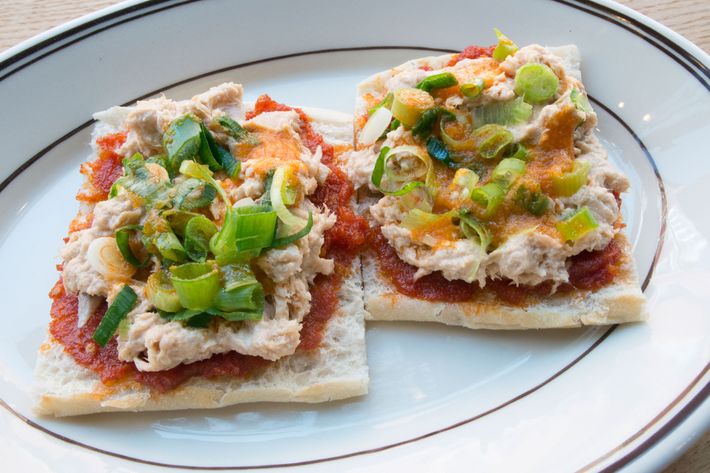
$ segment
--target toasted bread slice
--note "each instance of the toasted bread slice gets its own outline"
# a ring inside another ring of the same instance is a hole
[[[428,301],[403,294],[380,272],[376,258],[372,253],[363,255],[363,279],[367,320],[436,322],[475,329],[527,329],[573,327],[643,321],[647,315],[644,304],[645,300],[638,281],[629,243],[621,233],[615,238],[622,251],[622,263],[618,273],[611,284],[596,291],[567,291],[536,299],[533,303],[520,306],[508,304],[485,290],[472,301],[455,303]],[[355,129],[361,128],[372,104],[372,97],[384,97],[389,90],[387,84],[397,72],[414,75],[424,70],[436,70],[446,67],[455,55],[448,54],[411,60],[392,69],[375,74],[358,84],[355,111]],[[560,59],[567,73],[581,81],[580,55],[576,45],[547,48]],[[368,215],[368,208],[380,199],[367,192],[361,192],[358,206],[364,215]]]
[[[366,361],[364,314],[360,261],[358,257],[353,260],[350,273],[343,281],[339,294],[340,301],[337,311],[326,324],[322,342],[316,350],[299,352],[282,358],[248,378],[212,378],[194,377],[165,393],[152,392],[149,388],[134,381],[123,382],[109,386],[103,384],[97,374],[77,364],[50,335],[39,351],[35,370],[39,395],[36,412],[42,415],[67,416],[109,411],[135,411],[214,408],[249,402],[323,402],[367,394],[369,376]],[[327,142],[336,146],[349,147],[352,142],[352,117],[348,114],[318,109],[306,109],[313,127]],[[100,125],[100,135],[111,131],[111,116]]]

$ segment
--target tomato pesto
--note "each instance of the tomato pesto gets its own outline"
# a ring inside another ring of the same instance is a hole
[[[465,48],[461,53],[455,54],[452,58],[448,63],[447,66],[454,66],[459,62],[465,59],[476,59],[482,57],[491,57],[496,46],[483,47],[474,45],[472,45]]]
[[[126,133],[114,133],[97,138],[96,143],[98,150],[98,155],[97,159],[83,164],[81,168],[81,173],[87,176],[89,185],[80,191],[77,196],[78,200],[86,202],[95,203],[106,199],[113,184],[123,174],[122,161],[122,157],[116,152],[126,141]]]

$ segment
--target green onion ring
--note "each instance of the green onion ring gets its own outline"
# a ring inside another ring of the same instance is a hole
[[[498,182],[490,182],[482,186],[474,189],[471,194],[471,199],[484,207],[484,211],[483,216],[486,218],[493,216],[505,197],[506,192]]]
[[[106,311],[101,321],[92,336],[93,340],[103,348],[115,333],[120,323],[127,315],[131,310],[135,304],[138,298],[134,290],[129,285],[124,285]]]
[[[122,256],[128,263],[137,268],[144,268],[150,261],[150,257],[146,257],[144,261],[139,261],[132,249],[129,242],[130,238],[130,233],[134,231],[142,231],[143,226],[137,225],[126,225],[116,230],[115,235],[116,243]]]
[[[307,235],[311,231],[313,224],[313,217],[311,212],[309,210],[307,222],[304,227],[300,230],[293,234],[279,238],[275,238],[271,244],[272,247],[276,248],[285,246]]]
[[[182,306],[188,309],[197,310],[204,310],[212,305],[213,300],[220,288],[220,281],[219,270],[210,263],[187,263],[177,266],[170,267],[170,280],[175,288]]]
[[[581,208],[571,216],[560,222],[555,226],[562,236],[564,241],[575,241],[599,226],[597,221],[587,206]]]
[[[476,241],[485,252],[492,241],[491,235],[489,231],[482,222],[480,222],[472,215],[466,211],[460,211],[459,214],[460,224],[460,228],[463,234],[469,239]]]

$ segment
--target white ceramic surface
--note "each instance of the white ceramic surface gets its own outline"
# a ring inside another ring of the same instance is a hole
[[[53,31],[0,56],[0,140],[4,145],[0,179],[5,179],[35,155],[38,159],[0,190],[0,259],[4,267],[0,341],[0,411],[0,455],[10,471],[76,471],[77,464],[87,471],[154,471],[152,463],[215,468],[241,466],[305,464],[314,471],[452,471],[467,470],[562,471],[627,466],[636,471],[663,466],[710,424],[710,407],[700,402],[708,392],[710,349],[710,250],[706,198],[710,169],[706,143],[709,133],[708,57],[678,36],[631,12],[624,29],[598,4],[563,1],[499,1],[494,12],[463,0],[449,2],[446,12],[471,11],[477,14],[449,16],[435,11],[429,4],[330,1],[266,2],[191,1],[129,3]],[[265,92],[285,103],[352,111],[355,84],[370,73],[431,52],[418,49],[366,49],[300,54],[328,49],[404,46],[453,49],[493,42],[491,26],[498,26],[519,43],[577,44],[582,52],[584,78],[600,117],[599,132],[615,163],[630,176],[633,188],[624,198],[623,209],[642,281],[647,276],[662,242],[647,292],[651,317],[648,323],[622,327],[543,332],[477,332],[420,324],[369,324],[367,341],[371,378],[368,397],[325,405],[254,404],[213,411],[98,415],[60,420],[37,418],[32,414],[32,366],[48,320],[48,291],[57,277],[53,267],[64,232],[77,207],[71,198],[80,182],[77,166],[87,157],[89,128],[80,128],[95,111],[158,91],[180,99],[228,79],[244,83],[249,100]],[[663,437],[692,412],[682,427]]]

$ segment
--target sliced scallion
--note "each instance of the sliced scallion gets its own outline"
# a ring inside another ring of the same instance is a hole
[[[385,108],[390,109],[393,101],[393,95],[390,91],[378,104],[368,110],[368,115],[371,115],[379,109],[384,107]]]
[[[462,232],[467,238],[476,242],[485,252],[492,240],[490,232],[486,226],[467,211],[460,211],[458,216],[460,221],[459,225]]]
[[[392,148],[386,147],[382,148],[374,167],[371,179],[376,188],[387,195],[400,196],[405,195],[417,187],[429,185],[433,182],[433,168],[430,157],[421,151],[420,147],[409,145],[404,145]],[[387,190],[382,184],[383,176],[387,176]]]
[[[258,205],[251,205],[236,208],[236,225],[237,229],[236,240],[236,246],[238,251],[258,250],[264,248],[269,248],[272,244],[276,228],[277,218],[277,212],[268,206]]]
[[[423,153],[419,147],[410,145],[402,145],[390,149],[384,158],[384,172],[387,178],[393,182],[407,182],[416,179],[425,177],[430,172],[431,160]]]
[[[229,151],[225,149],[218,145],[212,150],[215,157],[221,164],[225,173],[231,178],[237,177],[241,169],[241,161],[237,160]]]
[[[205,311],[201,310],[184,309],[175,313],[161,313],[161,315],[169,320],[181,322],[190,327],[197,328],[206,328],[214,316]]]
[[[210,239],[209,246],[211,252],[218,257],[229,254],[236,251],[236,237],[237,233],[236,216],[236,210],[229,205],[226,209],[225,217],[221,227],[217,233]]]
[[[472,98],[478,97],[482,92],[485,87],[485,83],[483,79],[479,78],[474,78],[471,82],[463,84],[459,86],[460,91],[465,97]]]
[[[214,307],[220,311],[225,312],[247,311],[248,312],[263,312],[264,306],[264,293],[262,285],[257,282],[249,285],[244,285],[230,290],[220,289],[215,298],[214,303]]]
[[[273,182],[273,178],[275,171],[272,169],[267,172],[264,181],[264,191],[262,195],[258,201],[258,203],[262,205],[271,206],[271,199],[270,195]]]
[[[435,214],[416,208],[415,208],[408,211],[401,220],[401,226],[412,231],[415,231],[424,228],[433,226],[441,222],[450,222],[455,213],[451,211],[441,214]]]
[[[447,148],[442,141],[431,135],[427,140],[426,145],[427,151],[430,156],[438,161],[442,162],[446,164],[450,161],[450,154]]]
[[[135,304],[138,298],[134,290],[129,285],[124,285],[106,311],[101,321],[92,336],[93,340],[102,347],[106,345],[116,331],[120,323],[127,315],[131,310]]]
[[[459,84],[456,78],[451,72],[444,72],[428,76],[417,84],[416,88],[424,91],[430,93],[434,90],[444,88],[452,87]]]
[[[473,171],[469,169],[463,168],[457,170],[452,181],[453,185],[462,189],[461,197],[465,199],[466,198],[470,197],[471,193],[479,181],[479,176]]]
[[[498,29],[494,27],[494,31],[498,40],[498,44],[494,50],[492,55],[494,59],[500,62],[504,60],[510,55],[515,54],[518,50],[517,45],[510,39],[506,36]]]
[[[253,320],[258,320],[262,319],[263,315],[263,311],[240,311],[228,312],[220,311],[215,308],[210,308],[205,312],[213,316],[217,316],[225,320],[232,322],[238,321]]]
[[[360,145],[367,146],[373,144],[381,138],[389,126],[392,119],[392,113],[388,108],[380,107],[372,114],[358,135],[358,141]]]
[[[146,296],[153,306],[162,311],[169,312],[178,312],[182,307],[176,291],[171,282],[167,273],[163,269],[153,273],[148,277],[145,288]]]
[[[141,153],[135,153],[122,159],[122,166],[124,169],[124,175],[133,175],[142,168],[144,167],[146,161]]]
[[[189,114],[172,121],[163,136],[163,145],[166,149],[171,169],[175,170],[179,169],[181,163],[185,160],[191,159],[198,153],[201,142],[201,132],[200,123],[198,119],[190,115]]]
[[[214,317],[214,314],[210,314],[209,310],[197,314],[189,318],[185,323],[185,325],[195,328],[207,328]]]
[[[204,262],[207,258],[209,247],[209,242],[211,238],[218,230],[216,225],[204,216],[200,215],[189,220],[185,228],[184,246],[187,256],[192,260],[198,262]]]
[[[553,98],[557,91],[559,86],[559,80],[555,73],[547,65],[536,63],[528,63],[519,68],[515,77],[515,92],[527,102],[537,104],[546,102]]]
[[[408,209],[418,208],[425,211],[430,212],[433,210],[434,199],[431,192],[424,186],[418,186],[403,194],[400,198],[400,202],[403,208]]]
[[[490,182],[482,186],[474,189],[471,194],[471,199],[480,205],[484,208],[483,217],[485,218],[489,218],[493,216],[505,198],[506,192],[504,188],[497,182]]]
[[[118,334],[119,340],[123,340],[127,339],[130,326],[129,320],[127,318],[123,318],[120,322],[117,328],[117,332]]]
[[[309,210],[307,222],[304,227],[293,234],[284,236],[279,238],[274,238],[271,246],[276,248],[280,247],[285,246],[298,240],[309,234],[313,226],[313,217],[311,212]]]
[[[494,169],[492,175],[492,179],[497,182],[505,189],[509,188],[517,178],[525,173],[526,165],[524,161],[514,158],[505,158],[498,163]]]
[[[192,218],[202,215],[200,214],[183,210],[171,209],[162,212],[161,217],[165,219],[175,234],[184,239],[187,224]]]
[[[170,279],[176,290],[181,305],[187,309],[198,310],[204,310],[211,306],[215,296],[220,288],[220,281],[219,270],[208,261],[207,263],[187,263],[177,266],[170,267]]]
[[[271,203],[278,217],[287,227],[294,228],[302,227],[305,224],[304,219],[293,214],[287,207],[288,186],[295,186],[295,181],[292,176],[292,171],[286,166],[280,166],[274,173],[270,191],[270,197]]]
[[[477,145],[477,150],[480,156],[485,159],[493,159],[498,157],[513,143],[513,137],[512,133],[501,125],[489,124],[478,128],[473,132],[473,137]]]
[[[119,188],[123,188],[143,200],[147,206],[155,207],[159,207],[163,206],[165,202],[169,201],[169,195],[171,187],[169,181],[169,176],[162,167],[156,164],[150,164],[150,166],[156,166],[155,171],[162,170],[163,177],[152,174],[141,154],[137,153],[129,157],[123,159],[124,176],[120,177],[114,184],[111,189],[111,195],[115,196]]]
[[[211,185],[198,179],[190,178],[179,182],[174,188],[173,206],[177,209],[190,210],[202,208],[206,207],[213,201],[217,194],[217,190]]]
[[[520,143],[515,143],[511,149],[508,157],[518,159],[523,161],[527,161],[528,157],[528,151],[526,147]]]
[[[471,151],[476,149],[477,143],[475,139],[471,136],[470,129],[470,117],[461,113],[449,113],[441,118],[439,125],[441,138],[448,148],[454,151]],[[458,139],[451,136],[450,131],[453,128],[460,133],[462,127],[464,138]]]
[[[224,190],[212,176],[212,173],[207,166],[201,165],[191,160],[186,160],[181,163],[179,170],[180,173],[190,177],[204,181],[212,186],[218,193],[227,206],[231,205],[227,196]]]
[[[167,155],[163,154],[159,154],[152,156],[145,160],[146,163],[154,163],[159,165],[164,168],[164,169],[169,170],[169,163]]]
[[[221,170],[222,168],[221,164],[216,159],[212,151],[212,147],[210,142],[210,138],[214,142],[212,135],[203,122],[200,122],[201,135],[200,140],[200,145],[198,150],[198,154],[202,162],[208,166],[214,172]]]
[[[216,255],[215,261],[220,265],[236,264],[240,264],[247,263],[259,255],[259,250],[244,251],[240,252],[235,249],[222,254]]]
[[[130,236],[132,232],[139,232],[142,230],[142,226],[138,225],[126,225],[116,230],[115,235],[116,243],[121,254],[128,263],[137,268],[143,268],[150,262],[150,258],[146,257],[142,262],[138,259],[130,245]]]
[[[371,181],[374,186],[379,189],[381,185],[382,178],[384,174],[384,159],[387,154],[390,150],[390,148],[386,146],[383,146],[380,151],[371,175]]]
[[[556,175],[552,177],[553,188],[556,195],[564,197],[568,197],[573,195],[582,187],[586,184],[589,171],[591,167],[590,163],[576,160],[575,159],[572,171],[560,175]]]
[[[598,227],[598,223],[588,207],[584,206],[568,218],[557,223],[556,227],[562,236],[564,241],[575,241],[588,233]]]
[[[522,96],[511,101],[501,102],[494,102],[475,108],[473,113],[474,121],[477,125],[493,124],[506,125],[514,125],[527,122],[532,114],[533,109],[531,105],[522,100]]]
[[[519,186],[516,192],[515,199],[516,204],[529,213],[536,216],[541,216],[546,212],[550,204],[550,199],[539,191],[532,190],[525,186]]]
[[[581,93],[577,88],[573,88],[570,93],[570,101],[574,104],[576,109],[580,111],[588,114],[593,112],[593,110],[586,94]]]
[[[186,257],[186,253],[184,248],[175,234],[171,231],[165,231],[152,236],[152,241],[162,258],[169,261],[178,263],[184,261]]]
[[[224,283],[222,284],[227,291],[247,285],[251,285],[257,283],[257,281],[251,268],[248,263],[228,263],[220,266],[220,269]]]
[[[435,103],[433,97],[428,93],[423,90],[412,88],[404,88],[395,90],[391,109],[392,115],[404,125],[409,128],[415,126],[417,122],[425,111],[434,107]]]
[[[257,138],[244,128],[237,122],[227,115],[223,115],[216,121],[226,130],[227,134],[233,138],[238,142],[245,142],[252,145],[258,144]]]
[[[438,107],[434,107],[424,112],[416,123],[412,129],[412,136],[421,140],[426,140],[431,134],[435,124],[442,112],[450,113]]]

